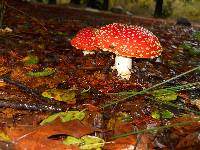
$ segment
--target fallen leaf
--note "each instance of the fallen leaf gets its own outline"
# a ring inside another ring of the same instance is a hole
[[[190,56],[196,56],[200,55],[200,49],[199,49],[195,47],[191,44],[187,43],[185,43],[181,45],[182,48],[189,53]]]
[[[197,39],[196,40],[200,42],[200,31],[196,31],[198,32],[195,32],[193,36]]]
[[[100,137],[85,135],[87,136],[80,137],[82,138],[77,138],[69,136],[62,142],[66,145],[72,145],[70,144],[76,145],[80,147],[80,149],[87,150],[93,150],[91,149],[99,150],[104,146],[105,142],[103,139],[99,138]]]
[[[52,98],[59,101],[68,102],[66,103],[70,104],[76,103],[76,98],[75,100],[76,93],[76,89],[72,88],[68,89],[60,89],[52,88],[54,89],[49,89],[43,92],[42,95],[43,96],[48,98]]]
[[[186,135],[194,132],[200,130],[200,122],[198,121],[199,122],[194,122],[190,124],[187,125],[174,127],[172,130],[173,133],[179,136],[186,136]],[[176,118],[172,120],[171,119],[171,124],[181,123],[182,122],[191,121],[198,118],[199,117],[193,116],[189,116],[191,117],[186,116],[184,117]]]
[[[91,112],[99,112],[100,110],[101,109],[96,106],[88,103],[89,104],[84,104],[82,105],[83,107],[84,108]]]
[[[153,136],[149,134],[144,134],[142,135],[130,135],[125,137],[121,137],[117,139],[106,143],[104,147],[104,149],[111,150],[132,150],[136,148],[138,150],[152,150],[154,149],[153,140]]]
[[[11,140],[9,136],[4,133],[5,132],[0,131],[0,140],[2,141],[6,141],[6,142]]]
[[[70,136],[68,136],[64,139],[63,143],[66,145],[75,145],[80,146],[78,145],[82,143],[82,140],[81,139]]]
[[[42,71],[32,72],[34,71],[30,71],[26,74],[29,76],[38,77],[42,77],[51,75],[55,73],[57,71],[53,68],[50,68],[48,67],[46,68]]]
[[[43,135],[43,132],[36,132],[37,128],[30,126],[19,126],[19,127],[7,129],[7,131],[11,138],[12,138],[13,148],[21,150],[26,149],[32,150],[41,149],[45,149],[52,150],[56,149],[61,150],[67,150],[71,149],[63,145],[61,141],[57,141],[48,139],[47,137]]]
[[[33,64],[37,64],[39,62],[39,58],[37,56],[33,55],[29,55],[22,59],[22,61],[26,64],[24,65]]]
[[[158,111],[153,111],[151,114],[152,118],[157,119],[163,118],[164,119],[170,119],[174,117],[174,114],[171,112],[167,110],[165,110],[160,112]]]
[[[73,120],[66,122],[63,123],[59,121],[55,120],[54,122],[46,125],[42,126],[44,128],[40,128],[45,131],[43,132],[47,132],[49,133],[48,136],[58,134],[64,134],[73,136],[79,138],[84,135],[86,135],[94,132],[94,129],[90,128],[91,127],[86,126],[78,120]]]
[[[132,123],[130,122],[131,120],[131,118],[129,114],[123,112],[119,112],[116,116],[116,118],[111,118],[108,123],[107,125],[107,129],[112,130],[113,130],[113,134],[116,135],[132,131],[133,129]]]
[[[131,136],[122,137],[112,141],[106,143],[104,147],[104,149],[109,150],[124,150],[122,149],[127,150],[125,149],[129,150],[134,149],[136,143],[136,139],[137,139],[135,135],[129,135]]]
[[[45,119],[39,124],[42,125],[43,125],[51,122],[57,119],[58,118],[60,118],[62,122],[67,122],[72,120],[76,120],[76,119],[80,120],[84,119],[85,115],[86,114],[82,111],[68,111],[66,112],[61,112],[51,115]]]
[[[100,148],[104,146],[105,142],[104,140],[98,137],[86,135],[86,136],[81,137],[82,142],[83,141],[82,143],[84,144],[80,145],[80,149],[90,150],[95,149],[100,150]]]
[[[12,128],[7,129],[7,133],[11,138],[15,148],[18,149],[28,149],[32,150],[39,149],[54,149],[58,150],[67,149],[71,149],[75,150],[80,148],[74,146],[67,146],[65,145],[60,141],[49,139],[47,138],[53,135],[62,135],[64,134],[79,138],[85,135],[93,133],[94,131],[93,129],[83,124],[78,120],[74,120],[67,122],[63,123],[59,120],[56,120],[52,123],[50,123],[46,125],[42,126],[36,128],[36,127],[27,126]]]
[[[0,87],[6,86],[7,84],[3,81],[0,80]]]
[[[176,149],[181,149],[179,150],[186,148],[191,148],[193,146],[198,146],[197,149],[200,145],[199,133],[198,132],[194,132],[187,135],[188,136],[181,137],[181,138],[176,146]]]
[[[161,90],[156,90],[151,93],[156,99],[161,101],[166,102],[173,101],[177,99],[177,93],[175,91],[167,89],[159,89]]]

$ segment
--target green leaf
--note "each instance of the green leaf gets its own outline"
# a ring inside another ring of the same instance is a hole
[[[66,122],[72,120],[78,119],[79,120],[83,120],[85,116],[85,112],[81,111],[68,111],[66,115],[64,115],[60,116],[60,117],[62,121],[62,122]]]
[[[86,93],[90,91],[91,87],[87,88],[89,89],[84,89],[81,91],[81,95],[82,94]]]
[[[70,102],[75,101],[76,91],[77,90],[73,88],[67,89],[59,89],[53,88],[55,89],[49,89],[43,92],[42,95],[43,96],[49,98],[54,98],[56,100],[60,101],[72,103]]]
[[[200,55],[200,49],[193,47],[191,44],[185,43],[180,46],[185,50],[187,50],[190,56],[196,56]]]
[[[96,150],[100,150],[102,146],[103,147],[105,143],[105,142],[104,140],[98,137],[86,135],[86,136],[81,137],[82,140],[84,144],[81,144],[80,149],[86,150],[90,150],[94,149]]]
[[[82,111],[69,111],[65,112],[61,112],[51,115],[45,119],[39,124],[42,125],[43,125],[51,122],[58,118],[60,118],[62,122],[66,122],[77,119],[80,120],[84,119],[85,115],[86,114]]]
[[[68,145],[74,144],[78,145],[82,143],[82,140],[81,139],[70,136],[68,136],[64,139],[63,144]]]
[[[25,57],[25,59],[24,57],[22,61],[26,64],[24,65],[32,64],[36,64],[40,61],[39,60],[38,56],[33,55],[29,55]]]
[[[175,91],[167,89],[162,89],[158,90],[155,90],[150,93],[158,100],[165,102],[173,101],[177,99],[177,93]]]
[[[52,122],[59,117],[66,114],[66,112],[60,112],[49,116],[40,123],[40,125],[42,125]]]
[[[152,118],[156,119],[160,119],[162,117],[164,119],[170,119],[174,117],[174,114],[171,112],[167,110],[160,112],[159,111],[155,111],[151,113]]]
[[[100,149],[104,146],[105,142],[104,140],[98,137],[86,135],[87,136],[84,136],[80,138],[79,139],[71,136],[66,137],[63,142],[63,143],[67,145],[74,144],[78,145],[80,149],[87,150],[91,150],[93,149],[98,150],[102,150]]]
[[[174,114],[171,112],[167,110],[166,110],[162,112],[162,118],[166,119],[170,119],[174,117]]]
[[[156,119],[160,119],[160,113],[157,111],[155,111],[151,113],[152,118]]]
[[[53,68],[50,68],[49,67],[45,68],[43,71],[33,72],[31,71],[27,73],[27,75],[35,77],[39,77],[48,76],[53,74],[57,71]]]
[[[11,141],[10,137],[4,133],[5,132],[0,131],[0,140],[3,141],[7,142]]]
[[[199,31],[194,33],[194,37],[196,38],[199,43],[200,41],[200,32]]]

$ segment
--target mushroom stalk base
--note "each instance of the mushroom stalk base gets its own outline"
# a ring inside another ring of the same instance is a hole
[[[115,59],[115,66],[114,66],[118,73],[118,77],[119,75],[122,79],[126,79],[129,80],[131,75],[132,63],[132,58],[125,57],[121,56],[116,56]]]
[[[91,54],[95,54],[95,51],[88,51],[84,50],[83,53],[84,56]]]

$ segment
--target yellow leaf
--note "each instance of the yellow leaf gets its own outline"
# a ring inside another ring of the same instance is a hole
[[[3,81],[0,80],[0,87],[6,86],[7,84]]]

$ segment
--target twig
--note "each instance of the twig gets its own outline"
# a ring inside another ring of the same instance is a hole
[[[16,108],[27,109],[38,110],[45,111],[49,110],[56,111],[61,111],[65,109],[62,103],[60,102],[56,102],[51,99],[41,96],[39,92],[24,85],[23,84],[13,80],[8,77],[7,77],[3,76],[5,77],[0,77],[4,82],[11,84],[17,87],[24,92],[34,97],[38,102],[36,103],[28,103],[22,102],[18,104],[17,103],[19,102],[9,101],[2,100],[0,106]],[[9,104],[6,104],[7,103]]]
[[[19,82],[13,80],[8,77],[1,77],[1,79],[5,82],[13,85],[17,87],[23,91],[24,92],[35,97],[36,98],[42,99],[41,98],[41,97],[38,91],[32,89]]]
[[[17,109],[26,110],[37,111],[41,111],[58,112],[64,111],[65,109],[60,106],[56,105],[48,104],[37,103],[31,102],[25,102],[13,100],[10,100],[0,99],[0,107],[10,108]]]

